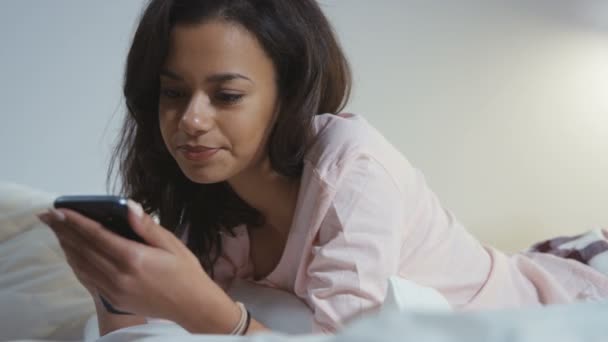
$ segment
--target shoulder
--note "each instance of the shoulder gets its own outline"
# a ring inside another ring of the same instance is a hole
[[[313,119],[313,133],[314,139],[306,153],[305,162],[305,167],[312,169],[317,176],[329,185],[336,185],[344,175],[350,171],[361,171],[367,169],[367,172],[359,172],[361,176],[365,173],[371,176],[369,167],[376,169],[376,174],[383,174],[389,177],[404,173],[411,168],[406,158],[377,130],[362,116],[354,114],[320,114]]]
[[[313,130],[315,134],[320,136],[324,134],[336,134],[341,132],[345,133],[344,129],[351,129],[356,128],[362,130],[366,130],[372,127],[363,116],[351,113],[340,113],[338,114],[324,114],[316,115],[313,119]]]
[[[341,114],[322,114],[314,117],[312,128],[314,139],[308,154],[308,159],[319,159],[315,156],[325,153],[353,152],[357,150],[363,150],[369,146],[370,139],[378,133],[368,122],[365,118],[359,115],[347,113]]]
[[[375,129],[361,116],[353,114],[322,114],[314,117],[312,128],[314,138],[306,154],[305,161],[313,165],[317,171],[323,174],[333,169],[360,157],[364,154],[368,154],[373,144],[370,138],[376,134]]]

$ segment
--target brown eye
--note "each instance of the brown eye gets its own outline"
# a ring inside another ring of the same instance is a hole
[[[164,97],[170,99],[175,99],[180,98],[185,96],[185,93],[177,90],[171,89],[161,89],[160,93],[161,97]]]
[[[222,103],[227,104],[234,104],[238,102],[242,99],[244,95],[239,93],[220,92],[215,96],[216,100]]]

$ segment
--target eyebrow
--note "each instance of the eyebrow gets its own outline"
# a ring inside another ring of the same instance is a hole
[[[251,79],[241,74],[237,73],[231,73],[221,73],[213,74],[209,76],[205,79],[205,82],[212,83],[220,83],[229,81],[237,79],[243,79],[248,81],[254,83]],[[161,76],[164,76],[177,81],[183,81],[183,78],[177,74],[167,69],[163,69],[160,73]]]

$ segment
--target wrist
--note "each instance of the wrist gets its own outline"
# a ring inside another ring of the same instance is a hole
[[[248,332],[251,321],[251,316],[249,312],[242,303],[238,302],[237,302],[240,312],[240,318],[238,322],[234,328],[231,332],[230,335],[237,335],[241,336],[246,334]]]
[[[241,320],[242,313],[240,306],[221,290],[218,288],[220,293],[216,294],[209,294],[198,300],[190,300],[187,306],[182,311],[180,316],[173,320],[191,333],[216,334],[231,334],[235,329]]]
[[[143,316],[129,315],[117,315],[107,312],[103,304],[99,303],[98,306],[96,302],[96,308],[98,325],[100,336],[103,336],[107,334],[116,330],[132,326],[146,324],[146,320]]]

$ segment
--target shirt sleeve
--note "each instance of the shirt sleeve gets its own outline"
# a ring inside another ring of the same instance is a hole
[[[307,291],[308,304],[313,308],[315,325],[314,330],[322,332],[332,332],[342,327],[344,323],[362,313],[379,308],[385,297],[388,278],[398,273],[400,248],[403,237],[403,201],[398,186],[378,162],[368,157],[359,157],[348,166],[335,190],[335,197],[312,246],[312,260],[307,271],[308,278]]]

